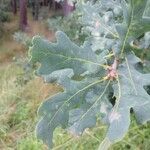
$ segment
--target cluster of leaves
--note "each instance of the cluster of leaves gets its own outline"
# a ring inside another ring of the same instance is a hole
[[[10,21],[10,17],[9,6],[10,6],[8,1],[4,1],[6,2],[0,2],[0,37],[2,37],[2,33],[4,32],[3,29],[4,31],[3,27],[3,23],[5,22],[9,22]]]
[[[13,39],[17,42],[22,44],[28,48],[31,46],[32,46],[31,39],[26,33],[22,32],[15,32],[13,35]]]
[[[10,14],[8,12],[4,12],[4,11],[0,9],[0,22],[6,22],[10,21]]]
[[[32,41],[33,46],[30,49],[31,59],[32,63],[40,63],[40,66],[36,73],[43,78],[48,83],[52,83],[54,82],[62,86],[64,90],[44,101],[40,107],[38,112],[41,117],[41,119],[37,125],[36,130],[37,136],[41,139],[50,147],[52,147],[53,131],[60,126],[66,129],[74,135],[78,136],[82,134],[86,128],[94,127],[96,123],[97,119],[99,119],[108,125],[108,129],[106,137],[98,149],[108,149],[110,145],[122,139],[127,132],[130,124],[130,113],[134,112],[136,118],[138,123],[144,123],[150,120],[150,97],[149,93],[150,77],[150,73],[143,70],[143,65],[141,59],[136,56],[132,51],[141,50],[145,49],[149,50],[149,46],[150,16],[145,15],[149,5],[148,0],[102,0],[98,1],[94,4],[89,2],[83,3],[78,3],[81,11],[81,19],[83,25],[89,36],[82,46],[78,46],[69,39],[66,34],[60,31],[56,33],[57,43],[52,43],[38,36],[34,37]]]
[[[86,34],[83,30],[83,26],[82,25],[79,21],[78,19],[79,17],[79,13],[77,10],[75,11],[68,16],[66,17],[58,16],[48,19],[48,23],[49,29],[55,31],[55,32],[58,31],[62,31],[68,35],[70,39],[74,41],[74,42],[79,44],[83,43],[84,40],[86,36]]]
[[[15,63],[22,68],[23,68],[23,72],[17,75],[17,78],[15,82],[17,86],[22,86],[26,84],[31,80],[34,78],[33,71],[34,69],[35,71],[35,66],[31,63],[28,62],[28,58],[21,58],[23,57],[17,58],[18,57],[14,58]],[[25,47],[30,48],[28,47],[32,46],[31,39],[26,33],[20,32],[15,32],[13,35],[13,39],[17,42],[23,44]]]
[[[10,21],[10,1],[6,0],[7,1],[0,2],[0,22],[5,22]]]
[[[16,85],[17,86],[21,86],[25,85],[35,77],[33,73],[33,70],[37,69],[36,68],[36,66],[32,65],[34,64],[29,63],[27,58],[22,58],[22,57],[20,58],[15,58],[14,60],[16,65],[21,66],[19,67],[23,68],[23,71],[21,73],[17,74],[17,77],[15,81]]]

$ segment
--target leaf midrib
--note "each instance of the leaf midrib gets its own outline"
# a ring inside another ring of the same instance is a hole
[[[74,94],[71,96],[69,96],[71,97],[67,99],[58,109],[54,114],[52,118],[50,120],[48,124],[49,125],[50,125],[57,115],[58,113],[62,108],[64,106],[71,100],[73,99],[71,98],[73,98],[80,93],[89,88],[95,85],[104,81],[106,79],[102,78],[104,79],[98,80],[90,84],[79,90]]]
[[[131,16],[130,15],[131,18],[129,23],[128,28],[126,32],[126,33],[123,44],[121,50],[121,56],[122,58],[123,54],[125,47],[128,37],[132,23],[133,19],[134,15],[133,17],[134,13],[134,4],[132,3],[132,7]],[[131,0],[131,2],[133,1]]]
[[[69,57],[61,54],[57,54],[50,52],[46,53],[42,52],[39,52],[39,54],[43,54],[47,56],[48,55],[53,55],[57,57],[62,57],[67,59],[65,60],[69,59],[67,60],[74,60],[87,63],[94,64],[100,66],[104,67],[103,66],[105,65],[98,63],[88,60],[82,58],[74,57]]]

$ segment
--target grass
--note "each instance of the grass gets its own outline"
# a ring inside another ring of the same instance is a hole
[[[29,149],[37,149],[38,143],[35,138],[34,135],[34,130],[35,124],[37,121],[37,109],[43,98],[49,96],[49,92],[50,90],[52,95],[53,94],[57,91],[56,87],[52,85],[44,85],[40,79],[36,78],[31,81],[27,84],[23,86],[16,85],[16,82],[17,76],[23,72],[22,68],[19,67],[12,63],[13,64],[8,64],[0,67],[0,121],[1,119],[0,126],[0,149],[24,149],[26,143],[29,147]]]

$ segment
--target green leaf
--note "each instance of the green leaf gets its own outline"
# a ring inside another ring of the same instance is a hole
[[[110,81],[105,85],[107,86],[103,86],[101,85],[98,89],[97,87],[91,95],[91,93],[92,89],[90,92],[91,96],[90,101],[91,99],[91,102],[80,106],[80,109],[76,109],[71,112],[72,115],[70,117],[73,123],[71,127],[69,129],[71,133],[76,135],[81,135],[86,128],[89,128],[95,126],[97,118],[96,116],[101,114],[102,113],[103,113],[100,108],[104,103],[108,106],[106,103],[108,100],[108,88]],[[86,100],[88,103],[88,100],[86,96]],[[107,116],[107,112],[105,112],[106,114]],[[75,116],[75,118],[72,117]],[[88,93],[87,94],[88,96]]]
[[[105,62],[104,58],[96,55],[90,48],[85,45],[81,47],[79,47],[69,40],[69,38],[62,32],[57,32],[56,35],[57,39],[57,43],[51,43],[48,41],[42,38],[38,37],[34,37],[32,43],[33,43],[33,47],[32,47],[30,52],[32,56],[31,60],[33,63],[38,62],[42,65],[41,66],[38,71],[38,74],[49,74],[54,71],[57,70],[68,68],[72,68],[75,74],[75,75],[79,75],[87,71],[91,73],[97,72]]]
[[[149,27],[150,19],[150,18],[145,18],[144,16],[144,12],[148,3],[148,0],[129,0],[128,4],[125,0],[123,0],[122,2],[121,0],[122,8],[124,8],[123,11],[124,20],[123,23],[115,25],[118,32],[119,36],[121,39],[121,56],[125,50],[126,52],[127,50],[127,49],[129,46],[130,42],[134,40],[142,35],[146,32],[150,31],[150,25]]]
[[[105,55],[96,55],[90,48],[85,45],[81,47],[76,46],[75,44],[71,42],[67,36],[61,32],[57,32],[57,43],[51,43],[39,37],[34,37],[33,41],[33,45],[30,49],[30,53],[32,56],[31,60],[33,63],[40,62],[40,67],[38,70],[38,75],[42,77],[48,83],[55,82],[63,87],[63,91],[49,98],[41,104],[38,113],[41,117],[41,119],[37,125],[36,129],[37,137],[41,139],[50,147],[52,147],[52,143],[53,133],[55,129],[60,126],[64,128],[68,128],[73,131],[74,129],[76,132],[76,134],[81,134],[87,128],[94,126],[96,122],[97,115],[101,115],[100,109],[101,101],[105,101],[108,98],[106,90],[108,86],[104,81],[103,76],[106,73],[102,66],[105,61],[104,59]],[[78,80],[73,79],[77,75],[82,76],[82,78]],[[77,111],[81,113],[79,115],[77,119],[77,117]],[[73,121],[72,118],[76,118],[76,122]],[[77,129],[77,124],[80,124]]]
[[[92,45],[92,47],[91,45],[93,51],[97,51],[99,50],[103,51],[107,49],[113,45],[111,44],[115,44],[115,40],[118,36],[117,32],[115,28],[115,20],[112,11],[108,11],[106,7],[107,3],[108,3],[112,6],[109,2],[111,1],[105,1],[105,3],[103,1],[101,2],[97,2],[94,6],[92,2],[88,2],[81,5],[79,7],[82,13],[81,21],[84,26],[84,30],[89,32],[91,35],[88,40]],[[119,3],[117,2],[113,2],[113,6],[114,8],[119,6]],[[106,3],[106,6],[105,4]]]
[[[125,52],[131,50],[130,43],[132,41],[139,37],[150,30],[150,17],[145,17],[145,13],[149,10],[149,4],[148,0],[131,0],[127,1],[123,0],[122,1],[118,0],[119,1],[107,0],[102,0],[101,2],[97,2],[94,6],[91,2],[87,3],[80,6],[82,10],[82,22],[86,31],[90,32],[91,36],[89,40],[92,45],[93,52],[94,51],[101,50],[105,50],[114,51],[116,55],[121,54],[121,56],[125,50]]]
[[[99,79],[85,79],[82,81],[74,81],[70,79],[65,77],[66,78],[62,78],[62,81],[59,77],[59,83],[65,86],[64,92],[60,93],[49,98],[41,105],[38,112],[42,117],[41,121],[38,123],[36,133],[37,131],[37,136],[41,139],[50,147],[52,146],[52,141],[53,133],[56,127],[61,126],[65,128],[74,125],[73,121],[69,121],[70,117],[76,116],[74,109],[79,111],[80,113],[81,111],[80,105],[88,106],[85,110],[85,111],[93,104],[90,104],[87,100],[87,95],[89,91],[93,91],[93,96],[92,94],[93,99],[96,99],[98,93],[103,86],[99,86],[99,84],[103,81]],[[84,124],[80,124],[80,134],[84,131],[85,128],[95,125],[96,121],[96,114],[97,114],[99,110],[98,110],[94,112],[94,115],[88,115],[88,119],[86,116],[86,121],[84,118],[83,123]],[[58,70],[58,74],[63,74],[63,72]],[[71,116],[69,117],[69,112]],[[79,107],[78,109],[76,108]]]
[[[113,86],[114,90],[114,95],[116,98],[116,103],[114,107],[108,117],[109,119],[109,127],[107,135],[108,139],[113,143],[123,138],[127,132],[130,124],[130,112],[131,108],[132,108],[139,123],[144,123],[150,120],[150,96],[147,92],[144,87],[150,85],[150,74],[143,74],[138,71],[135,67],[140,61],[134,54],[131,54],[126,57],[126,61],[118,67],[119,80],[118,78],[118,84],[117,84]]]
[[[146,6],[143,16],[143,17],[148,18],[150,18],[150,0],[148,0]]]

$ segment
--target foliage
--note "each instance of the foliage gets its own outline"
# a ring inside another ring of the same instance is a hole
[[[10,21],[10,14],[7,12],[3,12],[5,11],[0,10],[0,22],[6,22]]]
[[[57,43],[52,43],[38,36],[34,37],[32,41],[33,46],[30,48],[31,60],[32,63],[40,63],[40,67],[37,71],[37,75],[41,76],[47,83],[56,83],[65,88],[57,94],[43,102],[38,111],[41,119],[37,125],[36,130],[37,136],[41,139],[50,147],[52,147],[53,131],[60,126],[66,129],[75,136],[80,136],[84,132],[86,128],[90,128],[96,125],[97,118],[108,125],[108,129],[106,137],[98,149],[107,149],[114,143],[123,139],[129,128],[130,122],[130,116],[131,112],[134,114],[138,123],[144,123],[150,120],[150,96],[148,91],[150,83],[150,73],[145,73],[142,67],[138,66],[143,62],[132,51],[139,49],[149,49],[149,45],[146,44],[149,37],[150,25],[149,27],[150,18],[144,14],[148,6],[148,0],[115,0],[102,0],[93,4],[89,2],[85,3],[79,3],[81,10],[81,19],[85,29],[90,35],[83,45],[79,47],[75,44],[62,32],[57,32],[56,36],[57,40]]]
[[[9,2],[7,1],[3,2],[0,2],[0,38],[1,38],[4,31],[3,27],[3,23],[5,22],[9,22],[10,20],[9,4]]]
[[[16,58],[15,61],[16,65],[17,65],[23,69],[23,72],[19,73],[21,74],[18,74],[15,82],[17,86],[21,86],[25,85],[30,81],[34,79],[33,71],[35,68],[35,66],[29,63],[27,57],[26,59],[22,58]]]
[[[24,45],[28,48],[28,47],[32,46],[31,43],[32,45],[31,40],[31,39],[26,33],[22,32],[15,32],[13,35],[13,37],[15,41]]]
[[[43,148],[42,149],[43,146],[41,145],[43,144],[37,141],[32,137],[33,138],[27,138],[22,140],[18,145],[18,149],[21,150],[27,150],[25,149],[34,150],[42,150]]]
[[[86,34],[82,29],[82,25],[79,21],[78,19],[79,17],[79,13],[80,12],[76,11],[74,12],[68,16],[67,17],[63,17],[59,16],[48,19],[48,22],[47,20],[49,27],[50,30],[54,29],[52,30],[57,31],[62,31],[66,33],[70,38],[70,39],[79,44],[81,44],[84,40],[86,36]]]
[[[17,86],[22,86],[26,84],[31,80],[34,78],[33,71],[35,68],[36,67],[32,64],[28,62],[28,58],[25,58],[21,57],[19,58],[14,58],[14,60],[16,64],[17,65],[23,68],[23,72],[17,75],[17,77],[16,82],[15,80]],[[22,32],[15,32],[13,35],[13,39],[17,42],[23,44],[25,47],[30,48],[28,47],[32,46],[31,39],[26,33]]]
[[[0,22],[5,22],[10,21],[10,11],[9,13],[10,9],[10,2],[8,1],[4,1],[6,2],[1,3],[3,2],[0,2]]]
[[[39,95],[40,90],[35,90],[41,88],[43,84],[38,81],[40,80],[35,79],[22,86],[15,86],[14,82],[18,74],[20,74],[23,72],[22,68],[17,65],[13,63],[9,63],[5,64],[0,65],[0,119],[0,149],[14,149],[25,150],[27,147],[29,150],[33,149],[36,150],[41,149],[39,150],[44,150],[44,147],[43,147],[41,142],[37,141],[37,140],[34,135],[33,129],[37,120],[36,115],[36,110],[38,105],[39,105],[41,97],[40,99],[40,93]],[[31,89],[33,92],[33,88],[36,92],[31,93]]]

